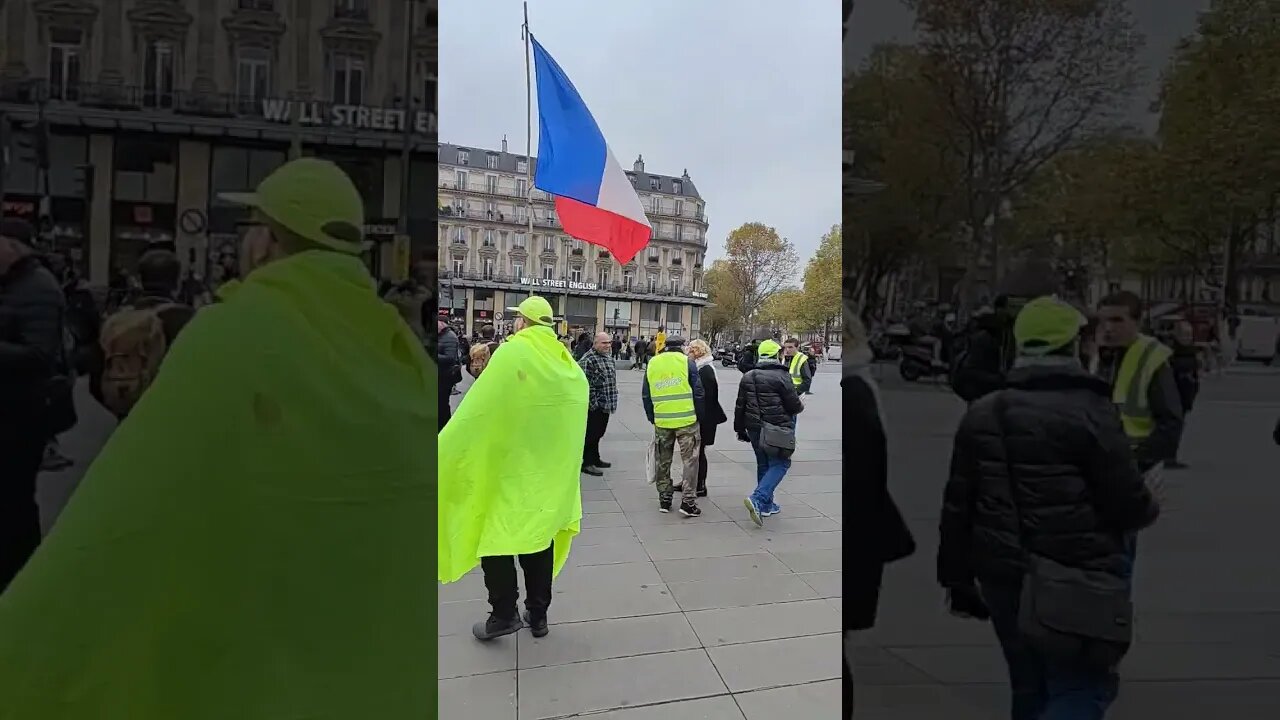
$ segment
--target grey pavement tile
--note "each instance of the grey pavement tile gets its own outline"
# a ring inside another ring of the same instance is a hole
[[[614,527],[603,527],[584,529],[579,535],[574,538],[572,546],[575,550],[583,546],[637,541],[636,534],[629,525],[623,525]]]
[[[738,539],[676,540],[645,543],[645,547],[653,561],[680,559],[721,557],[754,554],[761,551],[761,544],[749,537]]]
[[[841,514],[843,509],[843,492],[802,493],[788,492],[794,499],[804,503],[825,514]]]
[[[855,720],[991,720],[1008,716],[1007,702],[1003,712],[997,713],[988,708],[974,705],[953,689],[938,685],[879,685],[865,686],[858,680],[855,690]]]
[[[841,712],[841,683],[838,679],[742,693],[735,696],[745,715],[746,720],[777,720],[781,718],[795,718],[834,719],[839,717]]]
[[[838,476],[842,473],[843,463],[839,460],[793,460],[787,477],[820,475],[829,476]]]
[[[599,544],[573,545],[567,562],[578,566],[644,562],[648,561],[649,557],[644,546],[633,537],[629,540],[624,540]]]
[[[782,534],[832,532],[840,532],[842,528],[840,523],[824,516],[811,509],[813,516],[799,517],[786,511],[792,508],[806,507],[801,503],[793,503],[786,508],[782,514],[775,515],[765,519],[763,527],[757,527],[752,520],[735,520],[738,524],[756,536],[763,534]]]
[[[672,511],[668,513],[659,512],[656,494],[647,508],[626,511],[627,518],[634,527],[658,525],[707,523],[726,522],[732,519],[724,511],[709,503],[698,503],[703,515],[696,518],[687,518],[676,512],[674,506]]]
[[[686,612],[705,609],[738,607],[819,598],[813,589],[795,576],[790,574],[776,576],[709,580],[681,583],[669,583],[668,587],[682,610]]]
[[[843,477],[839,475],[826,475],[794,476],[788,475],[779,487],[786,492],[793,495],[800,494],[839,493],[843,490]]]
[[[744,720],[744,716],[732,696],[724,695],[718,697],[706,698],[617,710],[590,715],[590,720]]]
[[[1271,647],[1280,647],[1280,613],[1225,613],[1215,612],[1171,613],[1149,612],[1139,605],[1134,625],[1139,645],[1148,642],[1182,642],[1223,643],[1230,642]]]
[[[838,598],[842,596],[842,571],[827,571],[825,572],[801,573],[796,576],[814,589],[821,598]]]
[[[517,638],[513,635],[486,642],[480,642],[468,633],[438,638],[438,678],[443,679],[516,670]]]
[[[700,648],[699,639],[682,613],[675,613],[574,623],[559,623],[551,626],[549,635],[543,638],[522,638],[519,647],[519,665],[520,669]]]
[[[1118,699],[1108,717],[1118,720],[1143,720],[1148,717],[1163,720],[1203,720],[1207,718],[1217,718],[1237,720],[1259,720],[1280,717],[1280,682],[1273,680],[1244,680],[1240,681],[1153,682],[1127,682],[1122,685]]]
[[[801,501],[798,497],[789,495],[784,492],[775,494],[775,503],[781,507],[781,513],[772,517],[776,520],[787,520],[807,518],[825,518],[826,514]],[[736,502],[732,504],[735,520],[750,522],[749,517],[744,511],[743,505],[744,493],[743,497],[737,497],[733,498]],[[726,500],[726,505],[730,504]]]
[[[591,502],[615,500],[614,494],[611,490],[607,489],[583,490],[581,492],[583,502]]]
[[[706,697],[725,693],[726,687],[704,650],[700,649],[613,659],[586,663],[550,666],[519,671],[520,703],[520,720],[540,720],[651,703],[657,698],[672,700]]]
[[[825,549],[790,551],[774,551],[772,554],[792,571],[797,573],[842,570],[842,551],[839,547]]]
[[[685,540],[699,541],[710,540],[739,540],[749,538],[745,531],[733,522],[705,522],[705,515],[696,522],[687,522],[669,525],[640,526],[634,530],[636,536],[644,543]]]
[[[666,585],[659,579],[651,563],[628,563],[574,567],[574,574],[553,586],[553,601],[549,611],[549,617],[552,623],[562,623],[677,612],[679,608]]]
[[[890,651],[877,647],[855,646],[852,651],[853,659],[853,673],[858,686],[897,685],[921,685],[937,683],[937,680]]]
[[[510,671],[440,680],[438,684],[438,709],[440,718],[472,718],[488,720],[518,720],[516,701],[516,672]]]
[[[663,580],[669,583],[753,577],[770,577],[789,573],[790,569],[777,558],[764,552],[759,552],[754,554],[715,558],[697,558],[655,561],[657,570]]]
[[[644,585],[665,584],[652,562],[646,561],[637,563],[579,566],[567,565],[553,582],[553,593],[568,592],[589,592],[604,585],[629,583],[639,587]]]
[[[761,531],[751,534],[759,543],[761,547],[772,552],[789,552],[834,549],[843,548],[843,532],[839,529],[821,532],[770,533]],[[773,518],[766,518],[764,530],[768,528]]]
[[[610,490],[609,483],[603,478],[599,478],[586,475],[582,475],[580,481],[580,489],[584,494],[583,499],[594,499],[585,497],[585,493],[593,491]]]
[[[1174,643],[1136,643],[1121,665],[1121,678],[1139,680],[1205,680],[1280,679],[1280,648],[1273,647],[1269,649],[1234,644]]]
[[[625,527],[631,525],[625,514],[620,512],[598,513],[594,513],[590,515],[584,515],[581,521],[581,527],[584,531],[589,528],[616,527]]]
[[[842,672],[840,633],[722,646],[706,650],[726,684],[734,693],[830,679],[839,679]]]
[[[438,585],[438,603],[480,600],[487,597],[482,573],[477,569],[465,575],[460,579],[453,583]]]
[[[487,601],[483,599],[476,600],[439,603],[437,626],[439,637],[463,634],[471,638],[471,628],[474,623],[486,619],[490,611],[490,607]]]
[[[980,646],[910,647],[886,648],[889,652],[937,681],[947,684],[1002,683],[1007,681],[1007,670],[1002,654],[996,645]]]
[[[840,616],[829,604],[820,600],[766,604],[734,608],[720,608],[697,611],[686,611],[685,615],[705,647],[722,645],[840,632]]]
[[[583,515],[598,513],[616,513],[623,510],[615,500],[606,500],[602,501],[583,501],[582,506]]]

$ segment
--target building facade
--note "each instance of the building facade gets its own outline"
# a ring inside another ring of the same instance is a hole
[[[249,189],[290,156],[317,156],[338,162],[353,178],[366,200],[368,262],[381,274],[391,265],[391,240],[405,221],[415,255],[429,255],[435,214],[429,179],[436,158],[436,0],[0,0],[0,113],[9,127],[9,163],[3,184],[4,214],[37,220],[96,285],[118,268],[128,270],[150,243],[173,242],[191,272],[216,276],[234,265],[249,212],[221,201],[218,193]],[[401,153],[408,143],[411,158],[406,172]]]
[[[653,337],[661,326],[669,333],[697,337],[707,299],[702,281],[709,223],[704,202],[686,171],[679,177],[647,172],[640,157],[627,174],[640,197],[654,231],[650,244],[628,263],[622,265],[604,249],[567,236],[556,217],[553,197],[535,188],[532,192],[532,232],[529,224],[528,181],[537,159],[508,152],[505,138],[499,151],[443,144],[438,149],[440,313],[464,325],[468,333],[487,322],[504,329],[512,320],[501,313],[534,292],[548,298],[563,319],[562,330],[575,333],[604,331],[628,337]]]

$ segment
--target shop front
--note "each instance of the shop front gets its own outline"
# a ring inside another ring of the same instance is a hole
[[[582,333],[594,335],[597,330],[597,298],[569,295],[566,299],[566,304],[563,312],[567,329],[567,333],[575,338]]]
[[[632,312],[632,303],[628,301],[621,301],[609,300],[605,302],[604,325],[603,329],[611,334],[625,338],[630,336]]]

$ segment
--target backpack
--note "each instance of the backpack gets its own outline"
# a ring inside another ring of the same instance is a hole
[[[134,407],[156,376],[168,348],[160,313],[165,310],[179,306],[175,303],[165,303],[145,308],[126,306],[117,311],[104,322],[99,337],[104,359],[100,386],[103,405],[121,419]]]
[[[469,372],[473,378],[478,378],[486,367],[498,343],[478,342],[470,348],[467,366]]]

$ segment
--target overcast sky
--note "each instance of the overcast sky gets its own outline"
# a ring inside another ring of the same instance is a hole
[[[1151,102],[1156,98],[1160,73],[1167,62],[1179,39],[1194,32],[1198,13],[1209,8],[1210,0],[1127,0],[1137,29],[1145,37],[1145,45],[1137,58],[1142,75],[1141,84],[1130,104],[1126,119],[1137,126],[1153,131],[1158,118],[1150,110]],[[910,42],[914,41],[913,25],[914,15],[900,0],[857,0],[844,45],[844,58],[849,68],[855,68],[867,57],[874,45],[885,42]]]
[[[599,0],[530,0],[529,11],[532,32],[570,78],[592,112],[615,156],[627,171],[642,153],[647,171],[679,177],[686,168],[704,200],[709,218],[708,257],[722,257],[725,235],[745,222],[758,221],[772,226],[795,244],[803,262],[814,252],[823,233],[841,220],[840,118],[841,41],[839,0],[790,0],[784,20],[774,0],[603,2]],[[497,150],[505,133],[511,152],[524,153],[526,144],[525,63],[521,35],[522,9],[519,0],[452,1],[440,3],[440,141]],[[536,95],[535,91],[533,154],[537,155]]]

